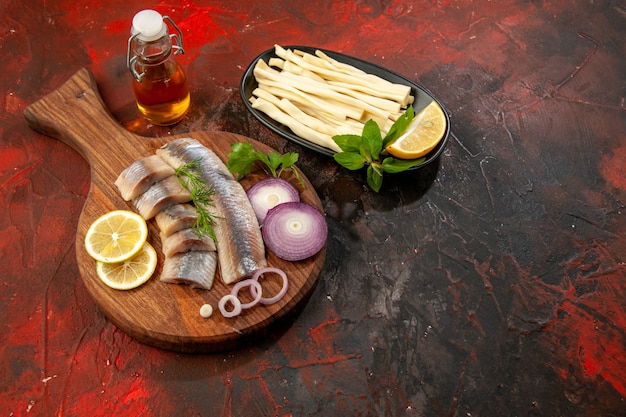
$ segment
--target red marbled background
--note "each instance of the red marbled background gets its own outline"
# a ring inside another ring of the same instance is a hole
[[[143,415],[152,416],[618,416],[626,414],[626,131],[625,127],[626,7],[619,1],[309,1],[147,1],[4,0],[0,5],[0,48],[3,58],[0,103],[0,202],[5,214],[0,218],[1,295],[0,410],[7,416]],[[89,188],[89,167],[75,151],[28,128],[22,114],[24,107],[53,90],[82,66],[91,69],[110,112],[129,130],[153,137],[195,130],[227,130],[255,138],[281,151],[299,151],[302,167],[323,200],[330,229],[327,261],[312,299],[293,323],[251,346],[214,355],[187,355],[159,350],[134,341],[105,319],[84,289],[75,260],[75,227]],[[438,165],[387,179],[379,195],[367,189],[362,175],[338,168],[330,159],[289,143],[268,131],[246,112],[237,89],[244,70],[256,55],[277,43],[310,45],[341,52],[385,66],[429,88],[446,106],[452,121],[452,137]],[[135,110],[125,58],[130,19],[141,8],[153,8],[172,17],[183,31],[187,54],[181,58],[192,84],[192,110],[183,122],[169,129],[148,125]]]

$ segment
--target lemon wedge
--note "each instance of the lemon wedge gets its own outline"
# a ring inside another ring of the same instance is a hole
[[[415,159],[424,156],[436,147],[443,137],[445,133],[447,125],[446,118],[443,110],[436,101],[433,101],[418,113],[402,135],[392,143],[385,148],[388,153],[400,159]]]
[[[107,263],[96,261],[96,269],[98,277],[109,287],[119,290],[127,290],[135,288],[143,284],[150,279],[156,269],[157,263],[157,255],[155,249],[146,241],[140,251],[135,255],[129,259],[118,263]]]
[[[107,213],[98,218],[92,223],[87,231],[85,238],[85,247],[89,255],[97,261],[107,263],[118,263],[126,260],[132,257],[142,250],[148,236],[148,229],[145,220],[138,214],[134,212],[126,210],[115,210]]]

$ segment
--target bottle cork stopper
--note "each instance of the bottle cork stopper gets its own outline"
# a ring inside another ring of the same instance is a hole
[[[139,12],[133,16],[131,32],[132,35],[137,35],[137,38],[143,41],[153,41],[159,39],[167,34],[167,27],[163,19],[162,15],[154,10],[147,9]]]

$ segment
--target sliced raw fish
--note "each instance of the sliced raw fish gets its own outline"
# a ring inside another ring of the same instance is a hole
[[[176,176],[170,176],[154,184],[143,193],[134,199],[132,201],[139,212],[146,220],[150,219],[162,210],[174,204],[188,202],[192,199],[190,192],[182,186]]]
[[[213,284],[214,279],[217,266],[217,256],[216,252],[210,251],[189,251],[175,254],[170,257],[166,257],[163,264],[163,268],[160,277],[160,281],[167,283],[180,284],[187,284],[194,288],[198,288],[210,290]]]
[[[178,253],[190,251],[216,251],[216,246],[212,238],[207,235],[200,237],[192,228],[187,228],[176,232],[167,237],[162,235],[162,251],[166,258]]]
[[[155,152],[174,168],[197,159],[200,163],[199,174],[209,188],[214,191],[213,200],[214,205],[205,209],[216,214],[217,218],[214,228],[221,275],[222,279],[228,285],[253,274],[256,270],[267,266],[265,255],[265,249],[258,221],[244,190],[240,183],[235,179],[221,159],[213,152],[196,140],[188,138],[171,141]]]
[[[197,219],[198,215],[195,207],[190,204],[175,204],[163,209],[163,210],[156,214],[155,219],[162,235],[166,237],[181,230],[193,227]]]
[[[164,161],[157,155],[152,155],[135,161],[121,172],[115,183],[122,197],[125,201],[129,201],[143,193],[152,185],[170,176],[174,175],[174,169]]]

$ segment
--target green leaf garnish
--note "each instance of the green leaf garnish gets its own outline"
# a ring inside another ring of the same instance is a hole
[[[366,160],[360,153],[354,152],[341,152],[339,153],[334,153],[333,157],[337,163],[351,170],[357,170],[362,168],[366,164]]]
[[[248,142],[241,142],[232,144],[231,145],[232,152],[228,154],[229,159],[227,163],[227,166],[230,172],[237,175],[240,180],[242,178],[251,172],[254,162],[260,158],[254,148]]]
[[[231,143],[231,151],[228,155],[227,166],[230,172],[237,176],[237,179],[240,180],[252,171],[254,163],[258,161],[262,163],[269,171],[273,177],[280,177],[284,171],[291,171],[302,186],[306,186],[294,164],[298,161],[299,153],[291,152],[280,155],[277,151],[272,151],[266,154],[257,150],[248,142]]]
[[[387,134],[383,139],[383,149],[397,139],[408,127],[412,121],[414,117],[414,112],[412,106],[413,105],[409,105],[406,111],[396,121],[391,127]]]
[[[397,173],[402,172],[411,168],[424,162],[425,158],[423,157],[411,160],[404,160],[391,157],[386,157],[382,162],[381,168],[384,172],[393,173]]]
[[[362,133],[362,140],[363,148],[367,155],[363,155],[370,160],[377,160],[379,156],[382,149],[382,138],[380,129],[378,125],[375,121],[371,119],[365,123]]]
[[[358,135],[348,134],[342,135],[337,135],[333,137],[333,139],[341,149],[345,152],[359,152],[362,141],[362,137]]]
[[[217,243],[217,239],[213,228],[218,217],[211,213],[208,208],[214,206],[213,199],[214,189],[208,188],[204,180],[198,173],[200,169],[200,159],[196,159],[175,168],[175,175],[182,186],[189,190],[190,194],[198,215],[193,228],[196,234],[200,237],[208,235]]]
[[[343,167],[352,170],[358,170],[367,165],[367,182],[372,191],[379,192],[382,185],[384,173],[399,173],[422,163],[426,158],[420,158],[412,160],[405,160],[387,156],[381,161],[381,155],[385,147],[397,139],[407,129],[414,117],[414,112],[411,104],[402,116],[398,118],[383,139],[378,123],[372,120],[365,123],[361,136],[357,135],[334,135],[333,139],[342,151],[333,155],[334,160]]]
[[[368,184],[375,192],[379,191],[382,185],[383,177],[382,172],[380,172],[376,165],[369,165],[367,169],[367,180]]]

